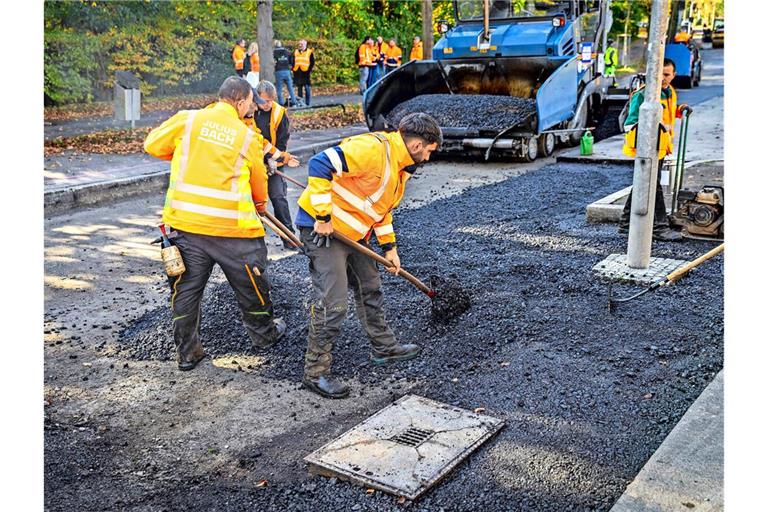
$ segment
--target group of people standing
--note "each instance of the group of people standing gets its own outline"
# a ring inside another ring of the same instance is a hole
[[[221,85],[217,102],[200,110],[182,110],[150,132],[143,145],[148,154],[172,162],[162,220],[171,230],[169,237],[180,252],[186,268],[182,274],[169,278],[174,339],[179,370],[190,371],[206,356],[200,336],[201,298],[214,265],[219,264],[234,291],[242,313],[242,321],[256,351],[265,351],[280,341],[287,329],[285,322],[276,316],[270,296],[265,230],[260,217],[267,212],[268,199],[275,203],[275,213],[280,216],[279,207],[272,197],[271,168],[280,163],[299,165],[291,155],[274,147],[288,130],[286,110],[274,102],[277,95],[273,84],[262,80],[255,89],[243,77],[231,76]],[[303,387],[326,398],[347,398],[350,388],[331,373],[332,351],[347,313],[348,288],[352,290],[359,319],[371,343],[370,364],[379,365],[415,359],[422,350],[416,344],[398,342],[385,317],[379,272],[375,262],[339,240],[337,233],[367,247],[374,236],[394,274],[401,270],[391,212],[403,198],[406,182],[442,143],[442,133],[436,121],[425,113],[412,113],[402,119],[397,131],[369,133],[353,136],[311,158],[308,165],[307,187],[299,199],[295,221],[308,262],[314,296],[309,305]]]
[[[275,65],[275,86],[277,97],[277,101],[282,107],[297,106],[311,106],[311,74],[315,65],[314,49],[308,48],[307,40],[300,40],[296,49],[292,52],[285,48],[280,40],[275,40],[273,54]],[[236,74],[244,78],[255,88],[259,82],[259,50],[256,42],[251,42],[246,51],[246,41],[242,38],[235,46],[232,53],[232,58]],[[283,85],[288,88],[288,103],[283,95]],[[298,96],[294,91],[294,85],[298,90]]]
[[[385,41],[382,36],[377,36],[375,42],[372,36],[365,36],[356,53],[355,60],[359,70],[359,91],[361,95],[369,87],[384,75],[400,66],[402,62],[402,49],[398,46],[395,37]],[[413,45],[410,52],[410,60],[423,60],[423,46],[420,37],[416,36],[413,41]]]

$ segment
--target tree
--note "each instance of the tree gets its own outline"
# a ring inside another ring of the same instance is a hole
[[[275,79],[274,46],[274,34],[272,20],[273,4],[273,0],[258,0],[257,7],[257,35],[259,48],[260,68],[260,79],[268,80],[274,83]]]
[[[432,51],[434,39],[434,29],[432,19],[432,4],[431,0],[422,0],[421,10],[422,14],[422,34],[424,59],[432,59]]]

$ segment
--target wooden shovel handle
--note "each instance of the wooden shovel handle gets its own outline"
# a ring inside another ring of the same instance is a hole
[[[671,283],[676,281],[685,275],[685,274],[705,261],[724,251],[724,243],[716,247],[706,253],[669,274],[666,279]]]

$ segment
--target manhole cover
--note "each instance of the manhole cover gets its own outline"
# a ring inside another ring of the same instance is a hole
[[[407,395],[383,409],[342,435],[306,457],[310,472],[351,481],[413,500],[417,498],[453,469],[465,458],[504,426],[501,420],[414,395]]]
[[[597,276],[607,280],[622,282],[640,285],[650,285],[663,279],[669,274],[687,263],[686,261],[673,259],[650,257],[649,261],[649,265],[647,269],[635,269],[628,266],[626,254],[611,254],[602,261],[597,264],[591,269]]]

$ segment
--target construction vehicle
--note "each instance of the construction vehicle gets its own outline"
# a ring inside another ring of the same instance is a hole
[[[714,20],[711,38],[712,48],[724,48],[724,19],[719,18]]]
[[[682,19],[685,15],[685,1],[675,1],[672,5],[672,14],[671,21],[668,27],[667,40],[665,47],[664,57],[672,60],[675,64],[676,75],[672,82],[673,86],[677,88],[691,88],[699,85],[702,72],[702,61],[698,45],[693,36],[693,27],[689,20]]]
[[[525,99],[529,106],[524,114],[510,119],[510,126],[486,126],[482,118],[443,124],[440,107],[421,109],[439,119],[444,136],[443,153],[482,154],[520,157],[527,161],[552,154],[558,142],[574,146],[578,144],[583,134],[605,110],[607,101],[612,101],[621,107],[628,99],[627,91],[608,90],[613,81],[602,76],[604,48],[611,22],[610,1],[510,1],[465,0],[454,1],[455,27],[444,21],[438,23],[442,36],[433,49],[433,60],[411,61],[384,76],[366,91],[363,98],[363,111],[370,130],[395,129],[390,115],[396,107],[414,98],[431,95],[450,95],[460,101],[462,118],[471,117],[479,105],[488,98],[503,96]]]

